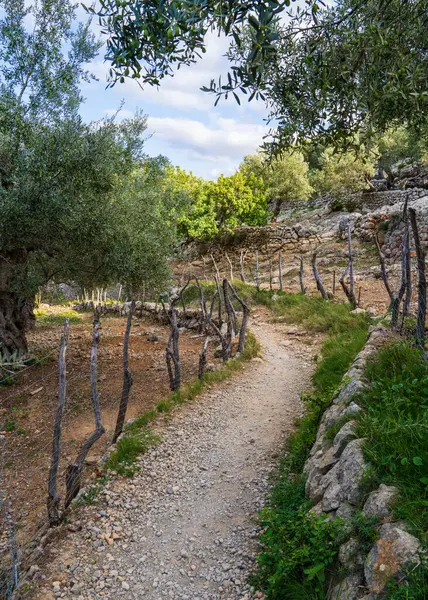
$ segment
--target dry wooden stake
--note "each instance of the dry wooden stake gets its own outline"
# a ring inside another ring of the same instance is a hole
[[[70,464],[67,469],[66,482],[66,488],[65,509],[69,506],[71,502],[77,495],[80,489],[85,459],[89,451],[95,442],[106,432],[101,420],[101,412],[99,400],[97,373],[97,357],[100,338],[100,326],[98,322],[95,322],[94,327],[91,354],[90,371],[91,385],[92,401],[95,420],[95,429],[83,445],[77,457],[75,462]]]
[[[114,433],[112,440],[112,444],[116,443],[123,430],[129,399],[130,392],[133,384],[132,374],[129,368],[129,341],[133,315],[135,310],[135,302],[133,299],[129,312],[124,336],[123,353],[123,382],[121,399]]]
[[[269,282],[270,290],[272,291],[273,280],[272,265],[272,258],[270,258],[269,263]]]
[[[259,263],[258,250],[256,250],[256,274],[255,272],[256,277],[255,281],[256,283],[256,287],[259,288]]]
[[[181,370],[179,350],[179,331],[177,319],[177,311],[175,305],[179,298],[177,298],[170,302],[170,309],[168,312],[171,328],[171,332],[169,338],[166,349],[166,358],[167,366],[170,382],[170,390],[175,391],[181,387]]]
[[[300,263],[299,272],[299,277],[300,289],[302,294],[306,294],[306,288],[304,284],[304,269],[303,258],[300,256],[298,259]]]
[[[69,333],[69,322],[66,318],[64,325],[63,333],[61,338],[59,356],[59,375],[58,404],[54,424],[52,452],[48,483],[48,498],[47,502],[49,526],[57,526],[60,522],[60,513],[59,511],[60,497],[57,490],[57,481],[61,449],[62,423],[64,412],[66,396],[66,355]]]
[[[410,219],[415,245],[417,262],[418,282],[418,310],[416,332],[417,346],[423,350],[425,346],[425,329],[427,305],[427,285],[425,267],[425,251],[421,243],[418,228],[415,209],[411,208],[409,210]]]
[[[243,314],[242,321],[240,329],[238,345],[238,352],[242,353],[245,348],[246,334],[250,312],[250,310],[248,306],[243,300],[237,293],[232,285],[230,283],[230,287],[232,294],[236,300],[240,303],[243,310]]]
[[[229,264],[230,270],[230,281],[233,281],[234,278],[233,273],[233,266],[231,261],[226,251],[225,255],[227,260]]]
[[[205,372],[207,360],[206,355],[210,337],[208,335],[205,339],[202,350],[199,359],[198,379],[202,379],[203,377]]]
[[[328,300],[328,295],[323,284],[323,282],[318,270],[316,263],[317,254],[318,253],[314,252],[312,258],[312,262],[311,260],[313,273],[315,279],[318,291],[319,291],[324,299]]]
[[[246,251],[244,256],[244,254],[242,250],[241,249],[240,258],[240,277],[242,282],[244,283],[246,282],[245,278],[244,265],[244,260],[246,253]]]
[[[353,257],[352,251],[351,236],[350,221],[348,218],[347,229],[348,251],[348,264],[346,268],[339,281],[348,300],[354,309],[356,308],[357,304],[357,300],[355,296],[354,287]],[[346,283],[346,277],[349,271],[349,289]]]
[[[278,257],[278,263],[279,283],[279,288],[282,293],[283,290],[283,285],[282,266],[282,257],[281,252],[279,252]]]
[[[333,296],[335,295],[336,287],[336,272],[334,269],[333,274],[333,281],[332,290]]]

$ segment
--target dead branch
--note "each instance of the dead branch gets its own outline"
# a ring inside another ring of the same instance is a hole
[[[314,252],[312,257],[312,261],[311,261],[313,273],[316,283],[318,291],[321,293],[322,297],[326,300],[328,300],[328,295],[323,284],[322,280],[317,267],[316,262],[317,254],[318,253]]]
[[[63,333],[61,338],[59,354],[59,378],[58,405],[55,417],[54,425],[51,464],[49,472],[48,487],[48,498],[47,503],[49,523],[50,527],[57,526],[60,522],[59,505],[60,501],[60,497],[57,491],[57,480],[61,450],[62,423],[64,412],[66,396],[66,355],[69,333],[69,322],[66,318],[64,325]]]
[[[227,279],[223,279],[223,293],[227,318],[227,339],[229,348],[228,351],[228,355],[230,356],[232,352],[232,345],[235,337],[236,325],[236,314],[230,299],[229,293],[230,285]]]
[[[218,320],[219,326],[221,329],[223,322],[223,316],[222,299],[222,295],[219,277],[216,275],[215,279],[218,297]]]
[[[255,279],[256,287],[259,288],[259,263],[258,250],[256,250],[256,256]]]
[[[207,358],[206,357],[208,345],[210,340],[209,336],[207,336],[204,342],[202,350],[199,358],[199,362],[198,379],[202,379],[205,373],[206,366],[207,362]]]
[[[424,349],[425,345],[425,328],[427,305],[427,285],[425,267],[425,251],[421,243],[418,228],[416,213],[414,209],[410,207],[409,211],[410,219],[415,245],[417,262],[418,280],[418,309],[416,335],[418,348]]]
[[[230,270],[230,281],[233,281],[234,277],[233,276],[233,266],[231,261],[229,257],[227,251],[225,254],[227,260],[229,264]]]
[[[83,445],[77,457],[76,461],[68,466],[66,477],[66,497],[64,506],[67,508],[78,493],[80,488],[85,459],[89,451],[97,440],[106,432],[101,420],[101,413],[99,399],[97,377],[97,356],[100,338],[100,327],[99,323],[95,323],[93,333],[93,337],[91,353],[91,358],[90,375],[91,381],[92,401],[95,420],[95,429]]]
[[[299,277],[300,289],[302,294],[306,294],[306,288],[304,284],[304,265],[302,256],[298,257],[299,262],[300,260]]]
[[[129,341],[133,315],[135,310],[135,302],[133,299],[129,312],[124,336],[123,353],[123,380],[122,393],[118,413],[115,429],[112,440],[112,444],[116,443],[123,430],[128,404],[130,392],[133,383],[132,374],[129,368]]]
[[[170,322],[171,330],[166,349],[166,358],[167,366],[170,382],[170,390],[175,391],[181,387],[181,371],[179,349],[179,330],[177,318],[177,311],[175,305],[179,297],[174,300],[170,301],[170,308],[168,314]]]
[[[382,254],[380,245],[377,233],[374,234],[374,239],[378,253],[379,260],[380,262],[381,276],[386,290],[390,299],[390,309],[392,303],[394,299],[394,295],[389,284],[389,280],[385,262],[384,258]]]
[[[242,282],[245,283],[246,283],[245,277],[244,266],[244,260],[247,253],[247,251],[245,251],[245,255],[241,249],[240,258],[240,277]]]
[[[243,311],[243,315],[240,329],[238,345],[238,353],[242,353],[245,348],[246,331],[247,329],[250,312],[250,310],[248,306],[243,300],[237,293],[233,286],[229,284],[233,296],[241,305]]]
[[[213,264],[216,273],[216,277],[219,278],[220,278],[220,275],[218,267],[213,255],[214,254],[210,254]]]

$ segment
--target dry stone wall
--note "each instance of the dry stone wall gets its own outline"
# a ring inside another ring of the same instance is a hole
[[[344,378],[345,384],[323,416],[314,445],[304,469],[307,476],[306,493],[314,505],[310,512],[324,514],[329,518],[341,518],[349,524],[358,509],[369,517],[377,517],[380,521],[379,537],[368,553],[364,551],[359,541],[352,532],[352,526],[346,527],[349,532],[347,541],[340,546],[339,553],[340,572],[346,573],[332,582],[329,600],[372,600],[383,597],[387,581],[392,577],[400,581],[407,569],[418,562],[419,540],[407,532],[405,523],[390,523],[390,507],[398,491],[392,486],[381,485],[366,496],[362,484],[368,466],[363,451],[364,439],[358,439],[356,432],[356,421],[352,418],[362,410],[358,403],[358,395],[367,385],[363,374],[367,360],[388,338],[390,332],[381,326],[371,328],[366,345],[356,358]],[[346,417],[346,421],[332,440],[328,433],[329,428],[343,422]]]

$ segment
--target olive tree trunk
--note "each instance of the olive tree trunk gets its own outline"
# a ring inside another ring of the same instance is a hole
[[[23,251],[0,256],[0,355],[9,355],[15,352],[20,352],[25,353],[28,349],[26,338],[26,333],[34,326],[35,318],[33,312],[34,300],[22,298],[19,295],[14,289],[15,277],[19,274],[25,275],[27,258],[27,253]]]

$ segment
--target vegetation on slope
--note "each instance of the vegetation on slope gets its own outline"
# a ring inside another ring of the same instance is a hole
[[[367,332],[367,322],[362,321],[351,329],[343,305],[331,305],[327,312],[336,312],[337,320],[323,346],[322,358],[313,376],[313,391],[303,397],[306,405],[305,416],[297,422],[296,432],[288,439],[277,473],[268,506],[261,514],[262,535],[261,540],[263,547],[258,559],[259,566],[254,578],[254,584],[265,593],[268,600],[326,600],[328,574],[333,572],[339,546],[343,539],[340,520],[330,521],[321,516],[307,514],[311,505],[305,497],[302,470],[316,436],[321,416],[330,403],[337,386],[353,359],[364,344]],[[420,352],[407,343],[399,342],[382,349],[367,366],[366,373],[370,386],[357,400],[364,410],[358,418],[358,437],[367,438],[364,451],[372,467],[367,474],[367,486],[371,491],[381,482],[397,486],[400,493],[394,507],[393,518],[406,519],[415,534],[425,542],[424,536],[427,529],[427,501],[428,481],[426,474],[428,439],[428,365]],[[388,599],[423,600],[428,594],[428,573],[426,564],[422,564],[408,575],[406,582],[389,582]],[[354,532],[369,550],[378,534],[376,520],[366,518],[358,511],[353,523]],[[311,319],[310,305],[314,298],[305,301],[307,312],[303,318],[308,323]],[[300,300],[296,299],[290,304],[295,313]],[[328,319],[322,321],[328,331]],[[315,323],[321,327],[318,314]]]

